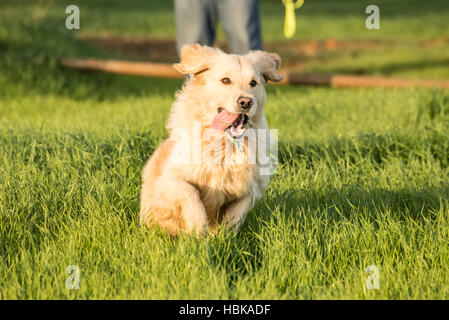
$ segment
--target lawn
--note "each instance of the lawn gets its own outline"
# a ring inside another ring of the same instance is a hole
[[[406,299],[449,299],[449,92],[434,90],[343,89],[269,86],[266,110],[269,126],[279,130],[279,167],[262,199],[250,213],[244,226],[238,234],[222,234],[206,239],[183,236],[173,239],[156,229],[143,228],[138,225],[140,170],[160,141],[166,137],[165,122],[180,81],[75,72],[61,68],[58,62],[62,56],[95,57],[113,57],[111,53],[81,42],[79,35],[93,34],[150,37],[175,37],[171,1],[92,1],[0,1],[0,299]],[[298,12],[298,32],[294,39],[362,39],[403,41],[399,46],[331,55],[321,64],[319,58],[305,69],[320,72],[345,71],[362,66],[374,74],[416,77],[449,78],[449,42],[426,48],[413,46],[416,41],[443,39],[449,34],[449,2],[433,1],[431,7],[421,1],[379,1],[382,31],[368,31],[364,27],[366,1],[307,1]],[[261,1],[264,37],[269,40],[282,40],[282,8],[279,1]],[[81,11],[81,31],[65,30],[65,5],[79,4]],[[81,274],[79,291],[66,289],[67,266],[77,266]],[[371,265],[379,267],[379,289],[368,289],[366,268]]]

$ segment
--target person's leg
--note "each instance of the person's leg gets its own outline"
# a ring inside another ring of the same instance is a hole
[[[177,48],[179,53],[183,45],[198,43],[204,45],[212,45],[215,37],[216,17],[216,10],[214,0],[175,0],[175,10],[176,28]]]
[[[232,52],[238,54],[245,54],[250,50],[262,50],[262,44],[259,15],[259,5],[258,0],[222,0],[218,2],[218,12],[228,39],[229,44]]]

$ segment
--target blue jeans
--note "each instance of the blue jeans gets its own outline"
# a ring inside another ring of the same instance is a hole
[[[258,0],[175,0],[175,10],[177,41],[177,48],[179,52],[183,45],[188,44],[199,43],[203,45],[213,45],[215,39],[216,27],[218,18],[220,19],[226,34],[231,51],[236,54],[245,54],[250,50],[258,50],[262,49],[262,45],[259,16],[259,5]]]

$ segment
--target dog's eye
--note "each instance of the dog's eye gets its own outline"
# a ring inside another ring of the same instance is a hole
[[[228,78],[226,77],[222,79],[221,80],[222,83],[227,85],[231,84],[231,80]]]
[[[255,80],[251,80],[250,85],[251,87],[255,87],[257,85],[257,81]]]

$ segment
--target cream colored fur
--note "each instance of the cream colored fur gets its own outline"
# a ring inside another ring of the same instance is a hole
[[[247,114],[249,118],[248,129],[269,129],[263,110],[266,97],[264,86],[268,80],[280,81],[283,77],[276,72],[281,63],[278,55],[255,50],[244,56],[226,54],[217,49],[198,45],[187,45],[182,50],[180,63],[173,66],[179,71],[190,76],[177,96],[172,108],[167,127],[170,137],[160,144],[143,169],[141,199],[140,222],[148,226],[154,223],[173,235],[183,232],[195,232],[200,235],[210,232],[215,232],[218,224],[224,224],[227,229],[237,230],[243,223],[248,212],[262,195],[271,177],[260,174],[258,161],[248,161],[248,155],[255,146],[246,141],[243,151],[232,147],[231,139],[222,131],[210,129],[213,118],[217,115],[219,107],[236,114],[243,112],[236,99],[242,96],[252,98],[255,104]],[[231,84],[222,83],[222,78],[230,78]],[[253,87],[249,84],[253,79],[258,83]]]

